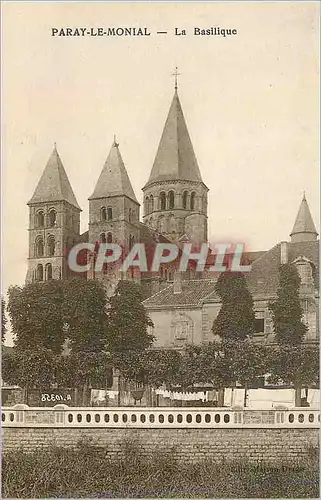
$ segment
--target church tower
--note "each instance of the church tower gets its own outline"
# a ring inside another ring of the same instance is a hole
[[[55,145],[52,153],[31,199],[28,203],[29,209],[29,255],[26,282],[39,281],[64,278],[69,275],[67,261],[68,250],[78,241],[80,230],[80,214],[81,210],[77,202],[65,170]]]
[[[316,230],[306,198],[304,193],[298,213],[291,234],[290,234],[292,243],[293,242],[313,241],[317,240],[318,234]]]
[[[140,206],[136,198],[119,149],[119,145],[115,138],[108,156],[100,175],[93,193],[89,199],[89,242],[94,243],[116,243],[123,247],[125,254],[132,247],[134,243],[139,241],[140,230],[139,215]],[[119,273],[114,275],[111,272],[103,269],[101,273],[95,273],[91,272],[91,277],[100,278],[110,282],[111,289],[120,277]]]
[[[158,231],[174,242],[185,236],[192,242],[198,243],[207,242],[207,199],[208,189],[203,182],[186,124],[178,94],[176,80],[174,95],[166,121],[148,182],[143,188],[144,198],[144,223]]]

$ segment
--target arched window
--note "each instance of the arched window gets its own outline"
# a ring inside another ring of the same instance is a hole
[[[52,208],[49,212],[49,218],[48,216],[49,220],[49,225],[50,227],[54,227],[56,224],[56,211],[53,209]]]
[[[171,214],[168,218],[168,232],[173,233],[175,233],[177,228],[176,227],[176,220],[173,214]]]
[[[132,246],[133,248],[135,238],[133,237],[135,236],[131,235],[129,237],[129,250],[131,250]]]
[[[43,240],[41,237],[36,240],[35,249],[36,258],[37,257],[43,257],[44,255],[44,245]]]
[[[106,243],[106,237],[105,233],[101,233],[100,236],[100,242],[102,243]]]
[[[102,221],[106,221],[107,219],[107,214],[106,207],[102,207],[100,211],[100,216]]]
[[[154,208],[154,200],[153,195],[150,195],[150,208],[149,212],[153,212]]]
[[[159,218],[158,223],[158,231],[161,233],[165,233],[166,231],[166,224],[165,217],[163,216]]]
[[[192,193],[191,194],[190,205],[190,209],[193,210],[195,209],[195,192],[194,192]]]
[[[161,210],[165,210],[166,208],[166,196],[165,192],[161,192],[160,195],[160,208]]]
[[[173,209],[174,207],[174,199],[175,199],[174,195],[174,191],[170,191],[168,195],[169,201],[169,209]]]
[[[49,262],[47,265],[46,263],[46,269],[45,267],[46,273],[46,280],[51,280],[52,278],[52,266]]]
[[[112,233],[107,233],[107,243],[112,243]]]
[[[113,216],[113,212],[111,207],[108,207],[107,210],[107,216],[108,220],[112,220]]]
[[[182,204],[184,209],[188,208],[187,207],[187,200],[188,192],[186,191],[183,192]]]
[[[147,215],[150,211],[150,201],[148,195],[145,199],[145,209]]]
[[[47,244],[48,254],[50,256],[54,256],[55,254],[55,240],[54,236],[50,235],[47,240]]]
[[[36,227],[42,228],[43,226],[44,228],[44,213],[41,209],[41,211],[37,212],[36,217]]]
[[[39,281],[43,281],[43,268],[42,264],[38,264],[37,268],[36,269],[36,280]]]

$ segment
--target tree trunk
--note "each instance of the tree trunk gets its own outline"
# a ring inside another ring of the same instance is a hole
[[[244,390],[244,401],[243,406],[246,407],[247,407],[247,403],[248,393],[247,383],[245,383]]]
[[[225,389],[223,388],[218,390],[218,407],[223,407],[224,405],[224,397]]]
[[[303,386],[299,385],[295,387],[295,407],[300,407],[301,405],[301,391],[302,387]]]

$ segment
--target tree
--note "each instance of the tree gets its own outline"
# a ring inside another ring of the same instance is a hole
[[[22,287],[16,286],[9,288],[8,294],[9,298],[8,303],[8,310],[15,339],[14,344],[21,350],[28,350],[33,346],[43,347],[57,353],[61,352],[65,337],[64,328],[64,323],[62,313],[63,292],[62,281],[51,280],[43,283],[35,282]]]
[[[217,317],[214,321],[212,329],[213,333],[218,336],[223,340],[244,340],[252,336],[255,330],[255,314],[253,308],[253,299],[247,287],[245,278],[243,274],[238,272],[222,272],[219,277],[215,289],[221,299],[222,305]]]
[[[244,341],[234,342],[229,345],[225,344],[225,350],[228,354],[231,374],[234,384],[239,383],[244,387],[244,407],[247,407],[247,397],[249,385],[254,382],[257,377],[261,377],[266,374],[268,365],[266,349],[264,345],[255,343],[255,342],[249,340]]]
[[[119,379],[119,404],[121,399],[120,390],[120,378],[129,376],[139,381],[141,369],[141,359],[143,354],[152,344],[154,337],[147,329],[154,325],[147,314],[142,302],[142,296],[139,288],[134,282],[123,280],[117,284],[114,295],[110,299],[107,314],[106,341],[106,351],[110,353],[115,367],[119,369],[120,373]]]
[[[307,330],[306,325],[302,322],[303,312],[300,302],[299,292],[300,284],[300,278],[296,269],[292,264],[282,264],[279,270],[279,286],[277,292],[277,296],[276,300],[270,302],[269,306],[272,316],[275,334],[275,338],[278,344],[298,346],[300,345]]]
[[[1,301],[1,318],[2,316],[1,323],[1,337],[2,343],[4,342],[6,334],[6,326],[7,320],[6,316],[5,311],[6,306],[4,298],[2,296]]]
[[[15,385],[16,384],[23,388],[24,392],[23,397],[24,402],[28,405],[28,396],[30,389],[42,389],[50,387],[55,381],[56,361],[57,357],[52,350],[42,346],[35,345],[31,348],[27,349],[14,348],[12,353],[3,356],[2,367],[2,376],[5,382]]]
[[[273,383],[281,382],[292,385],[296,388],[295,397],[295,406],[301,406],[301,388],[310,386],[319,383],[319,348],[316,346],[303,344],[298,346],[288,345],[271,346],[268,352],[268,361],[270,373],[269,381]]]

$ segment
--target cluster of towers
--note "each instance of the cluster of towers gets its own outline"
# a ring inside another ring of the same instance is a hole
[[[203,182],[184,117],[176,86],[175,91],[149,178],[143,189],[144,208],[143,224],[140,220],[140,205],[136,198],[117,143],[115,138],[96,185],[93,193],[89,198],[89,224],[87,233],[80,234],[80,208],[57,150],[55,146],[34,193],[28,204],[30,213],[29,224],[29,252],[27,282],[64,278],[69,275],[66,254],[78,242],[115,242],[126,248],[130,248],[136,242],[144,242],[151,239],[157,240],[160,234],[167,241],[178,242],[183,240],[198,243],[207,242],[207,202],[208,188]]]

